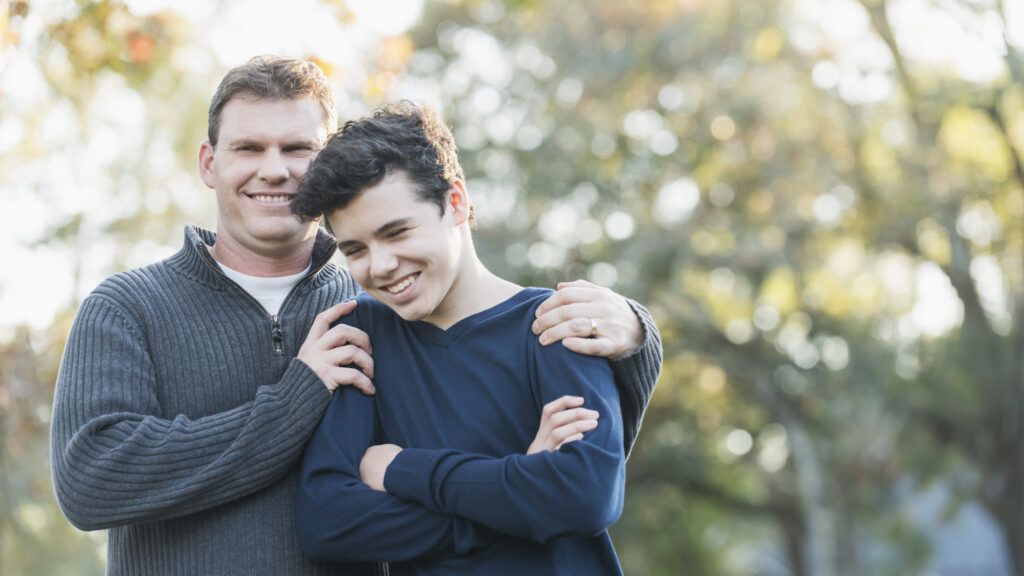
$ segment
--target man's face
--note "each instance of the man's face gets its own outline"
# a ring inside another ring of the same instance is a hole
[[[452,308],[450,297],[457,282],[463,251],[459,225],[465,220],[461,208],[452,208],[450,196],[444,215],[439,214],[438,205],[417,197],[414,185],[402,171],[389,174],[377,185],[366,190],[348,205],[327,215],[329,222],[354,277],[370,295],[391,308],[405,320],[421,320],[444,325],[446,315]],[[464,194],[461,182],[452,188],[451,194]]]
[[[316,233],[317,223],[301,221],[289,212],[289,204],[310,163],[326,139],[327,131],[321,110],[313,100],[265,100],[248,97],[234,97],[222,109],[218,142],[215,148],[205,141],[200,151],[200,172],[205,184],[216,191],[218,204],[217,242],[243,258],[271,258],[292,253]]]

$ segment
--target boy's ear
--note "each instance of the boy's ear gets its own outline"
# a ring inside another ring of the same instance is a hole
[[[447,201],[448,205],[452,210],[456,225],[460,225],[468,220],[470,213],[470,205],[464,181],[459,179],[452,184],[447,193]]]

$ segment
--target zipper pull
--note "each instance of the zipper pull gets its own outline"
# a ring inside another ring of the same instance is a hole
[[[284,335],[279,323],[276,315],[272,315],[272,328],[271,333],[274,345],[275,352],[279,353],[283,353],[283,341]]]

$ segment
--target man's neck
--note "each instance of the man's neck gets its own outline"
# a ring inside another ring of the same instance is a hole
[[[313,251],[315,236],[302,242],[302,244],[292,249],[259,253],[234,245],[230,242],[218,239],[210,250],[211,255],[218,262],[231,269],[247,275],[261,277],[278,277],[296,274],[301,272],[309,266]]]

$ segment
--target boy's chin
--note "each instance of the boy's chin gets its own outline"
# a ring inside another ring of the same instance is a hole
[[[403,320],[409,322],[419,321],[428,315],[422,311],[407,307],[401,306],[396,306],[389,302],[386,299],[382,302]]]

